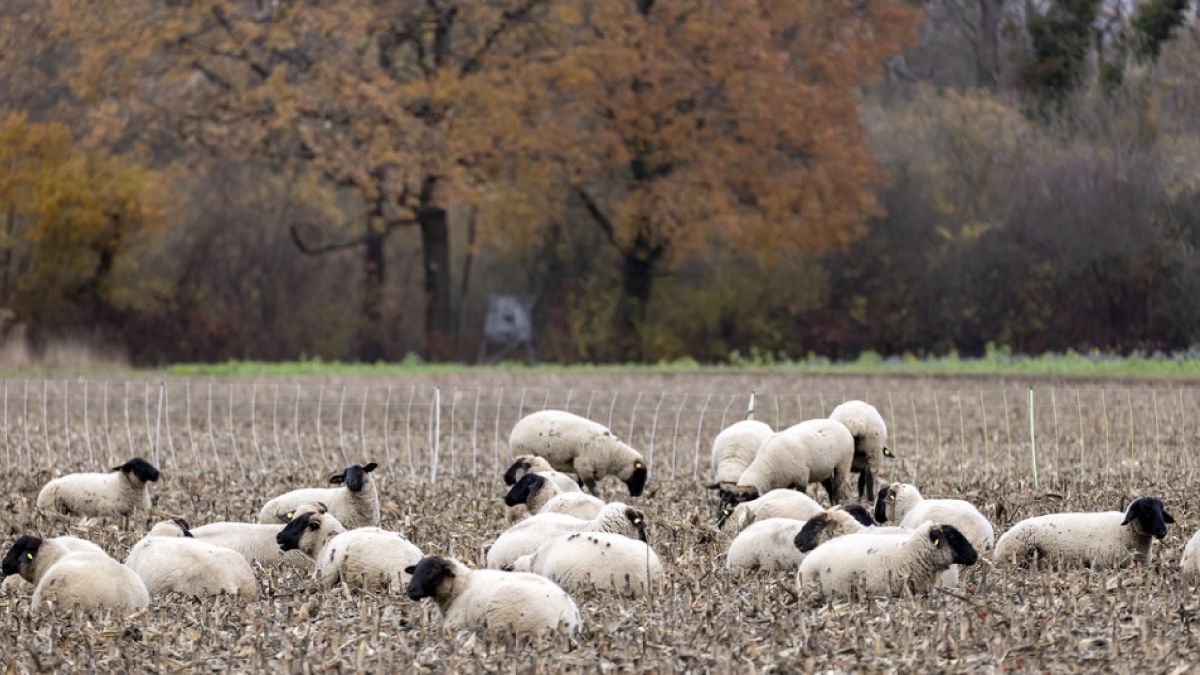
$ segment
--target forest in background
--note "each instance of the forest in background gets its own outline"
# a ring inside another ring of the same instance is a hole
[[[11,0],[0,11],[0,338],[40,345],[67,338],[126,352],[135,363],[253,359],[397,360],[412,352],[430,360],[474,359],[490,292],[532,297],[539,358],[558,362],[727,361],[732,353],[853,358],[863,352],[982,355],[992,345],[1015,352],[1181,350],[1200,341],[1200,26],[1188,1],[1030,0],[809,0],[769,3],[741,0],[517,1]]]

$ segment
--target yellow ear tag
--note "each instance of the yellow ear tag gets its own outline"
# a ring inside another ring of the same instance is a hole
[[[289,512],[285,515],[288,519],[292,519],[294,516],[294,512]]]
[[[891,501],[894,502],[896,498],[894,494],[890,494],[888,498],[890,502]]]
[[[883,451],[883,455],[886,457],[893,457],[893,453],[889,448],[885,448]]]
[[[636,518],[633,520],[633,524],[638,524],[642,521],[641,520],[640,518]]]
[[[935,537],[932,541],[932,542],[934,546],[938,546],[940,542],[940,539],[936,538]]]
[[[26,555],[29,560],[33,560],[34,558],[33,554],[27,552],[27,554]]]

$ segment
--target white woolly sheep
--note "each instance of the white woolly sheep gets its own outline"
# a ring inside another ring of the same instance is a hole
[[[720,432],[712,442],[711,459],[715,475],[715,484],[709,487],[729,490],[736,486],[741,475],[754,460],[760,447],[773,433],[770,426],[760,421],[745,420],[734,423]]]
[[[582,620],[575,602],[563,589],[548,579],[534,574],[491,570],[472,570],[457,560],[430,555],[404,571],[412,577],[406,589],[410,599],[433,598],[443,615],[443,627],[452,629],[485,630],[536,636],[562,631],[572,635],[578,633]]]
[[[331,513],[305,512],[296,516],[277,536],[277,542],[283,551],[298,550],[316,562],[314,575],[327,588],[343,582],[350,586],[373,590],[378,590],[393,587],[403,588],[409,577],[404,568],[417,563],[422,557],[422,551],[401,535],[375,527],[365,527],[347,531]]]
[[[535,455],[523,455],[515,458],[513,462],[506,471],[503,477],[506,485],[513,485],[525,475],[532,473],[536,473],[552,481],[561,492],[583,492],[577,481],[567,474],[555,470],[546,459]]]
[[[855,448],[851,471],[859,473],[858,486],[858,496],[861,500],[865,496],[870,501],[875,501],[874,479],[884,458],[895,457],[888,446],[888,433],[886,424],[876,408],[868,403],[858,400],[851,400],[838,405],[828,417],[845,425],[853,437]]]
[[[347,528],[355,528],[380,524],[380,504],[377,486],[371,474],[378,466],[372,462],[364,466],[354,465],[331,477],[329,482],[343,486],[334,488],[304,488],[291,491],[270,500],[262,508],[257,519],[261,523],[290,522],[286,514],[293,511],[301,504],[319,502],[325,504],[329,513]]]
[[[914,485],[902,483],[892,483],[881,486],[875,506],[875,520],[880,523],[891,522],[905,528],[911,529],[926,521],[954,525],[971,543],[978,553],[984,553],[991,550],[996,542],[992,525],[974,505],[966,501],[957,499],[925,499]]]
[[[173,592],[191,596],[207,596],[224,594],[250,596],[257,595],[257,585],[252,568],[241,554],[231,549],[196,540],[190,532],[185,520],[173,518],[157,523],[146,536],[134,545],[126,558],[125,565],[140,576],[152,596]]]
[[[740,532],[732,541],[726,554],[725,569],[731,572],[742,573],[757,571],[770,572],[795,570],[805,556],[794,544],[794,540],[806,521],[787,518],[769,518],[755,522]]]
[[[906,534],[864,532],[837,537],[808,552],[799,569],[798,582],[802,588],[815,586],[822,595],[881,594],[892,595],[901,594],[906,587],[919,594],[928,593],[938,580],[938,576],[953,565],[973,565],[977,560],[977,554],[967,539],[952,526],[927,522]]]
[[[541,545],[533,553],[517,559],[513,565],[513,572],[531,572],[547,577],[571,593],[594,590],[633,596],[643,596],[662,582],[662,565],[658,556],[645,542],[608,532],[584,532],[559,536]]]
[[[1166,512],[1160,500],[1152,498],[1140,498],[1131,503],[1124,513],[1119,511],[1051,514],[1020,521],[1002,535],[997,542],[993,557],[998,563],[1024,562],[1031,556],[1082,564],[1095,568],[1118,566],[1130,561],[1149,562],[1154,538],[1163,539],[1168,531],[1166,525],[1176,521]]]
[[[542,513],[560,513],[587,520],[594,518],[606,503],[596,497],[580,492],[572,492],[564,493],[559,490],[554,482],[534,472],[521,477],[505,497],[505,504],[510,508],[523,503],[531,514]]]
[[[156,468],[141,458],[135,458],[107,473],[83,473],[69,474],[50,481],[40,491],[37,498],[37,509],[60,512],[69,515],[92,516],[128,516],[138,509],[150,509],[151,503],[146,483],[158,481],[161,475]]]
[[[732,523],[733,532],[739,532],[758,520],[773,518],[786,518],[798,520],[805,520],[825,510],[820,504],[803,492],[787,488],[779,488],[768,492],[753,500],[736,504],[726,500],[722,505],[722,516],[718,523],[718,527],[723,527],[727,521]]]
[[[72,536],[65,535],[42,541],[50,543],[63,555],[74,553],[89,553],[107,556],[107,552],[92,542]],[[37,584],[35,575],[40,565],[18,565],[16,573],[4,579],[3,585],[4,591],[12,591],[21,586]],[[50,563],[40,566],[42,569]]]
[[[45,540],[25,534],[15,542],[3,559],[2,570],[4,576],[19,574],[36,585],[30,603],[30,612],[36,612],[48,607],[53,610],[67,610],[77,605],[84,609],[110,609],[129,612],[148,606],[149,594],[141,578],[131,570],[103,553],[91,552],[73,544],[63,545],[55,539]]]
[[[838,503],[847,481],[854,454],[854,441],[848,429],[839,422],[827,419],[816,419],[806,421],[774,434],[765,441],[751,465],[742,474],[735,488],[723,494],[723,501],[730,502],[748,501],[777,488],[790,488],[802,491],[807,489],[809,483],[822,482],[832,503]]]
[[[252,563],[256,562],[266,565],[282,564],[298,566],[306,565],[311,561],[299,551],[285,552],[280,549],[276,538],[282,527],[278,524],[270,524],[235,522],[217,522],[190,529],[192,536],[202,542],[235,550]],[[298,513],[315,512],[326,513],[327,509],[324,504],[318,502],[303,504],[286,513],[287,518],[282,522],[287,523]]]
[[[538,514],[518,523],[500,535],[488,550],[486,561],[489,568],[499,569],[511,566],[517,558],[534,552],[542,544],[561,535],[582,532],[612,532],[646,541],[644,514],[618,501],[606,505],[594,519],[584,520],[557,513]]]
[[[1200,582],[1200,549],[1200,531],[1197,531],[1188,541],[1185,546],[1182,555],[1180,563],[1184,579],[1192,583]]]
[[[597,481],[611,474],[626,483],[631,496],[641,496],[647,477],[647,471],[641,454],[617,438],[609,429],[598,423],[565,411],[545,410],[525,416],[514,426],[509,439],[510,448],[517,455],[533,454],[543,457],[557,470],[576,474],[581,482],[595,495]]]

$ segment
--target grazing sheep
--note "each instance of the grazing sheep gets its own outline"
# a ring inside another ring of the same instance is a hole
[[[788,570],[795,570],[805,556],[794,544],[794,540],[806,522],[789,518],[769,518],[755,522],[740,532],[732,541],[726,554],[725,569],[730,572],[741,573],[758,571],[773,572]]]
[[[888,446],[888,435],[886,423],[875,407],[863,401],[851,400],[838,405],[828,417],[845,425],[853,437],[855,448],[851,471],[859,473],[858,486],[858,498],[862,499],[865,495],[869,501],[875,501],[874,478],[884,458],[895,457]]]
[[[67,610],[77,605],[84,609],[110,609],[129,612],[148,606],[149,594],[140,577],[134,572],[105,554],[90,551],[74,542],[65,545],[56,539],[45,540],[25,534],[15,542],[3,559],[2,572],[5,577],[18,574],[36,585],[30,603],[30,612],[37,612],[48,607],[52,610]]]
[[[557,471],[544,458],[534,455],[523,455],[515,458],[513,463],[506,471],[503,477],[506,485],[513,485],[525,475],[533,472],[551,480],[558,488],[560,492],[582,492],[578,482],[567,474]]]
[[[771,427],[763,422],[752,420],[746,420],[734,423],[720,432],[713,441],[711,459],[715,474],[715,483],[708,487],[727,491],[735,487],[741,475],[754,460],[762,443],[773,434]]]
[[[1131,503],[1124,513],[1118,511],[1050,514],[1020,521],[1001,536],[997,542],[993,558],[998,562],[1024,562],[1034,554],[1040,559],[1052,559],[1099,568],[1121,565],[1129,561],[1149,562],[1154,538],[1163,539],[1167,532],[1167,525],[1175,522],[1173,517],[1166,512],[1161,501],[1153,498],[1140,498]]]
[[[513,565],[513,570],[519,572],[532,572],[548,578],[572,593],[594,590],[633,596],[642,596],[662,582],[662,565],[657,554],[644,542],[609,532],[584,532],[560,536],[544,543],[531,554],[518,558]]]
[[[520,455],[533,454],[543,457],[557,470],[576,474],[581,482],[595,496],[597,481],[608,475],[613,475],[626,483],[631,496],[641,496],[647,477],[647,471],[641,454],[620,440],[607,428],[600,424],[565,411],[546,410],[531,414],[518,421],[511,432],[509,443],[513,452]]]
[[[1189,539],[1184,548],[1180,563],[1184,579],[1192,583],[1200,582],[1200,557],[1197,549],[1200,544],[1200,530]]]
[[[402,535],[375,527],[365,527],[347,531],[331,513],[301,512],[277,536],[277,543],[283,551],[298,550],[315,561],[315,575],[324,587],[331,587],[343,582],[350,586],[379,591],[393,586],[403,588],[409,577],[403,569],[420,561],[423,553]]]
[[[756,521],[771,518],[786,518],[798,520],[804,520],[825,510],[820,504],[803,492],[786,488],[779,488],[768,492],[757,498],[747,502],[737,503],[730,501],[723,501],[721,518],[718,522],[718,527],[723,527],[727,520],[732,522],[734,532],[739,532]]]
[[[126,558],[125,565],[140,576],[152,596],[173,592],[194,596],[225,595],[257,596],[257,586],[252,568],[241,554],[231,549],[196,540],[183,519],[173,518],[157,523],[145,537],[135,544]]]
[[[554,481],[548,479],[539,474],[533,473],[525,475],[514,485],[505,498],[505,506],[512,507],[524,503],[531,514],[542,513],[560,513],[587,520],[594,518],[604,506],[605,502],[593,496],[579,492],[564,493],[559,491]]]
[[[978,553],[983,553],[991,550],[996,542],[992,525],[974,505],[964,500],[952,499],[924,499],[914,484],[892,483],[881,487],[875,506],[875,518],[879,523],[892,522],[910,530],[923,522],[929,521],[954,525],[971,543]]]
[[[977,560],[977,554],[967,539],[953,526],[927,522],[905,534],[864,532],[837,537],[808,552],[800,567],[798,581],[801,587],[814,586],[825,596],[859,593],[897,595],[907,588],[918,594],[928,593],[943,572],[953,565],[973,565]]]
[[[273,523],[292,520],[285,515],[295,511],[296,507],[304,503],[319,502],[326,505],[329,513],[347,528],[361,527],[380,524],[380,506],[377,486],[371,474],[378,466],[372,462],[364,466],[354,465],[331,477],[329,482],[344,485],[336,488],[304,488],[291,491],[270,500],[262,508],[258,517],[259,523]]]
[[[160,480],[160,473],[154,466],[140,458],[134,458],[120,466],[114,467],[109,473],[79,473],[66,475],[50,481],[40,491],[37,498],[37,507],[41,510],[55,511],[70,515],[91,516],[128,516],[140,508],[149,510],[151,503],[146,483]]]
[[[560,535],[582,532],[612,532],[646,541],[644,515],[620,502],[606,504],[594,519],[584,520],[558,513],[538,514],[518,523],[500,535],[487,552],[487,566],[495,570],[511,566],[517,558],[534,552],[542,544]]]
[[[854,441],[848,429],[839,422],[827,419],[816,419],[806,421],[774,434],[764,442],[753,462],[742,474],[734,490],[724,492],[723,501],[734,503],[751,500],[775,488],[789,488],[804,491],[809,483],[820,482],[824,485],[832,503],[838,503],[848,477],[854,455]]]
[[[410,599],[433,598],[442,613],[444,628],[475,630],[491,630],[517,634],[537,636],[562,631],[573,635],[579,631],[582,621],[576,604],[564,590],[548,579],[534,574],[491,570],[472,570],[455,559],[446,559],[439,556],[428,556],[404,570],[412,577],[406,589]]]

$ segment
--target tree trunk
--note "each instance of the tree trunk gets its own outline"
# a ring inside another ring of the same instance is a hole
[[[644,333],[648,306],[653,287],[655,266],[665,251],[660,247],[649,247],[639,241],[631,250],[623,252],[622,275],[622,293],[617,306],[614,329],[614,342],[618,360],[626,362],[641,362],[645,360]]]
[[[999,36],[1001,13],[1003,0],[979,0],[978,60],[977,64],[979,85],[993,89],[999,81]]]
[[[383,221],[382,204],[378,204],[368,216],[364,241],[364,280],[361,312],[363,324],[359,337],[358,358],[367,362],[382,360],[386,357],[383,341],[383,304],[385,273],[385,250],[386,228]]]
[[[446,210],[433,205],[434,178],[427,178],[420,193],[420,206],[415,210],[420,230],[424,264],[424,289],[427,303],[425,317],[426,355],[429,360],[442,360],[450,357],[453,349],[453,316],[451,294],[449,235]]]

